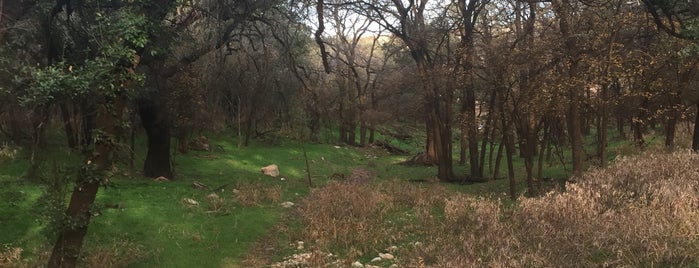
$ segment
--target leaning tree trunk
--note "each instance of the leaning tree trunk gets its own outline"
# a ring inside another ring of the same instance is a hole
[[[144,176],[151,177],[157,177],[162,176],[168,178],[173,178],[173,173],[171,168],[170,153],[170,139],[171,137],[169,124],[165,111],[154,100],[141,100],[139,103],[139,114],[147,136],[147,154],[143,170]]]
[[[123,96],[117,96],[115,102],[101,105],[97,112],[97,127],[102,130],[100,136],[95,141],[95,153],[89,156],[80,170],[66,213],[66,219],[60,228],[57,239],[48,263],[47,267],[75,267],[78,260],[91,217],[91,210],[100,185],[104,178],[106,170],[111,167],[113,161],[112,156],[115,146],[116,137],[119,131],[119,121],[124,111],[124,103]]]

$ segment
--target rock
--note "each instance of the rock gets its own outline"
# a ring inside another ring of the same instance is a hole
[[[388,253],[379,253],[379,257],[382,259],[386,260],[390,260],[394,259],[394,256],[392,254]]]
[[[380,257],[376,257],[372,259],[371,262],[378,262],[382,261],[382,258]]]
[[[239,194],[240,192],[241,191],[237,189],[233,189],[232,192],[235,194]]]
[[[154,179],[153,180],[153,181],[158,182],[164,182],[169,181],[169,179],[163,176],[160,176]]]
[[[386,247],[386,251],[392,253],[396,252],[398,249],[398,247],[396,246],[391,246],[387,248]]]
[[[352,263],[351,267],[354,268],[364,268],[364,266],[361,262],[357,261],[356,261]]]
[[[304,248],[304,242],[302,241],[297,241],[296,246],[297,244],[296,249],[299,250],[303,250]]]
[[[392,264],[392,265],[388,267],[390,268],[397,268],[400,266],[397,264]]]
[[[270,176],[275,177],[279,176],[279,170],[277,165],[275,164],[271,164],[273,165],[270,165],[263,167],[260,169],[263,174]]]
[[[381,268],[380,266],[370,265],[368,264],[363,267],[365,268]]]
[[[282,203],[281,202],[281,206],[285,208],[289,208],[295,205],[293,202],[287,201]]]
[[[191,206],[197,206],[199,204],[196,200],[189,198],[183,198],[182,201],[185,204]]]

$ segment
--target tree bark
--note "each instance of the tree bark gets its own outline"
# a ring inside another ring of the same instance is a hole
[[[695,117],[694,128],[693,132],[692,145],[692,150],[696,152],[699,152],[699,102],[696,102],[695,105],[697,109],[697,111]]]
[[[66,212],[66,219],[61,227],[47,266],[52,267],[75,267],[77,263],[92,214],[91,209],[101,183],[104,179],[105,171],[112,166],[113,158],[112,154],[115,147],[116,136],[119,132],[119,121],[124,110],[125,104],[122,95],[117,97],[114,103],[106,103],[100,106],[97,115],[98,128],[102,130],[103,136],[97,138],[95,144],[95,153],[88,157],[81,169]]]
[[[568,79],[572,84],[568,88],[568,109],[567,114],[568,122],[568,131],[572,149],[573,174],[577,176],[581,175],[583,170],[583,154],[582,137],[580,104],[582,87],[575,80],[578,74],[579,56],[579,52],[577,46],[577,37],[571,28],[571,17],[573,13],[570,6],[570,2],[561,0],[552,0],[552,6],[558,18],[559,26],[559,30],[564,40],[563,44],[569,58]]]
[[[464,128],[467,132],[469,153],[469,162],[471,177],[478,178],[483,178],[483,173],[479,162],[478,143],[478,128],[476,114],[476,109],[475,92],[473,80],[473,64],[475,56],[474,43],[475,24],[480,6],[483,2],[476,0],[467,1],[465,0],[459,0],[457,4],[462,17],[463,23],[461,29],[461,46],[464,51],[464,56],[461,63],[465,76],[463,88],[463,95],[462,112]]]
[[[670,151],[674,150],[675,144],[675,140],[674,142],[675,137],[677,121],[677,117],[673,114],[668,119],[666,123],[665,134],[665,143],[666,149]]]

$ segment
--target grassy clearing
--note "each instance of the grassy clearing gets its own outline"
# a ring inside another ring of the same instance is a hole
[[[163,183],[135,176],[124,166],[118,166],[110,186],[100,191],[96,201],[95,212],[89,231],[82,266],[91,267],[235,267],[240,265],[241,256],[248,251],[253,242],[264,236],[288,209],[280,206],[281,202],[294,202],[308,193],[308,188],[302,144],[289,142],[272,146],[254,143],[251,147],[235,148],[236,140],[215,140],[217,150],[210,152],[191,151],[188,155],[175,155],[174,166],[178,177]],[[0,245],[4,246],[1,256],[19,266],[38,267],[46,258],[52,242],[43,230],[46,224],[40,199],[45,187],[38,183],[27,182],[23,175],[28,165],[24,155],[20,152],[13,156],[1,158],[0,180],[7,186],[0,189],[0,195],[6,202],[0,204]],[[324,186],[334,174],[348,174],[353,165],[366,165],[368,158],[353,148],[305,144],[315,186]],[[259,168],[271,164],[278,164],[281,176],[274,178],[261,174]],[[60,161],[57,166],[70,166],[72,159],[55,152],[45,158]],[[207,185],[210,189],[196,189],[191,186],[194,181]],[[199,205],[188,205],[183,198],[195,200]],[[15,260],[18,248],[23,261]],[[43,175],[50,178],[51,172],[48,167]],[[135,163],[142,163],[142,159],[136,159]]]
[[[516,233],[511,221],[522,203],[502,202],[508,189],[507,180],[496,180],[485,183],[463,185],[434,183],[435,167],[398,165],[407,157],[391,155],[379,148],[359,148],[326,144],[305,144],[315,189],[308,188],[303,153],[304,145],[296,142],[254,143],[249,147],[237,148],[235,138],[213,139],[211,152],[193,152],[174,156],[175,180],[160,183],[140,177],[123,165],[118,165],[112,185],[99,193],[81,266],[88,267],[258,267],[275,263],[295,254],[312,266],[331,263],[344,267],[354,261],[369,262],[380,253],[396,254],[396,261],[383,260],[374,264],[385,267],[395,263],[409,267],[424,265],[448,266],[465,260],[446,261],[452,254],[479,257],[495,264],[489,256],[502,253],[513,254],[521,249],[505,247],[498,253],[485,250],[486,242],[498,245],[504,241],[473,241],[459,236],[480,237],[480,232]],[[0,189],[0,197],[7,202],[0,203],[0,266],[37,267],[44,263],[53,240],[47,238],[44,228],[47,222],[39,200],[46,188],[41,184],[21,178],[29,165],[21,151],[0,157],[0,182],[7,186]],[[57,151],[45,155],[61,169],[79,161],[75,155],[67,157],[65,152]],[[544,177],[565,179],[567,172],[554,160],[545,163]],[[450,252],[433,243],[439,242],[457,248],[465,248],[456,238],[485,247],[472,252]],[[605,263],[618,254],[606,247],[590,253],[590,260]],[[278,164],[282,176],[275,178],[264,176],[258,169],[269,164]],[[524,189],[522,159],[515,158],[520,191]],[[521,247],[530,247],[534,242],[515,236]],[[469,167],[456,165],[455,173],[466,174]],[[44,177],[51,177],[51,163],[45,163]],[[294,202],[298,208],[282,208],[281,202]],[[193,181],[206,185],[209,189],[192,188]],[[393,141],[416,152],[418,147]],[[197,201],[199,205],[189,205],[185,198]],[[620,148],[627,143],[620,141],[612,148]],[[519,259],[518,264],[539,264]],[[488,212],[476,218],[474,211]],[[500,174],[506,174],[503,162]]]

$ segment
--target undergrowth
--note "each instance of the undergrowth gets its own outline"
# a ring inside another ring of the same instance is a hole
[[[378,261],[381,266],[398,265],[402,267],[593,267],[597,266],[654,267],[683,267],[699,265],[699,165],[699,155],[689,152],[677,152],[670,154],[647,153],[639,156],[618,158],[609,168],[591,170],[561,190],[552,191],[544,196],[531,198],[521,197],[515,206],[504,206],[502,202],[449,191],[437,184],[420,185],[402,181],[364,183],[336,182],[320,189],[316,189],[301,203],[296,215],[301,219],[300,232],[289,228],[291,241],[305,241],[305,248],[294,250],[297,261],[292,263],[290,257],[273,265],[277,267],[346,267],[357,261],[367,263],[377,254],[387,252],[389,247],[395,247],[395,259]],[[304,254],[327,257],[300,258]]]

